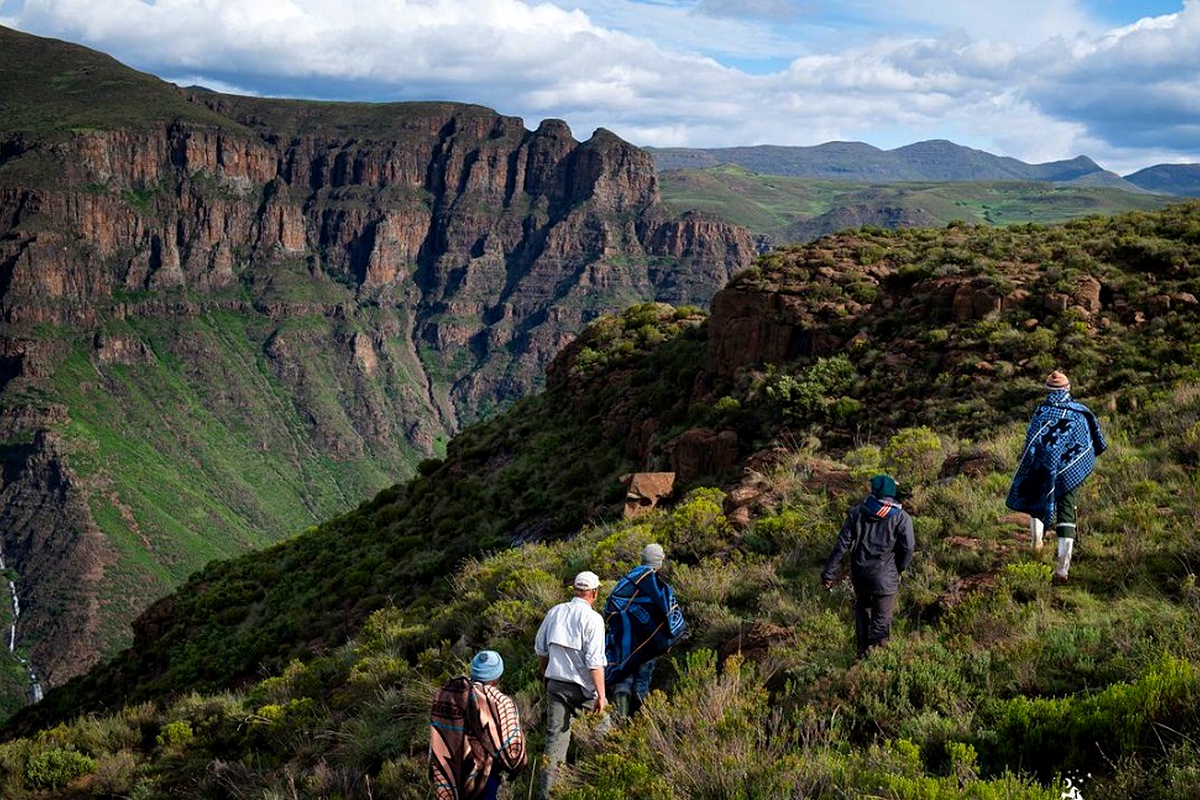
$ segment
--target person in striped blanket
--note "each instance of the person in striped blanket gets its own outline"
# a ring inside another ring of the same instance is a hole
[[[1007,508],[1029,514],[1031,536],[1035,552],[1041,549],[1044,526],[1053,522],[1057,533],[1057,561],[1052,580],[1056,583],[1066,583],[1074,550],[1077,527],[1077,499],[1083,483],[1093,470],[1096,456],[1106,451],[1107,443],[1094,414],[1084,405],[1073,400],[1070,393],[1071,383],[1065,374],[1055,369],[1044,382],[1048,395],[1035,411],[1027,429],[1023,451],[1006,500]]]
[[[606,601],[605,610],[607,665],[605,679],[618,718],[623,719],[637,712],[649,692],[656,660],[684,637],[687,626],[672,588],[661,575],[666,553],[659,543],[650,543],[641,552],[641,564],[620,578]]]
[[[518,711],[512,699],[499,690],[497,683],[504,670],[503,660],[497,652],[485,649],[472,658],[469,676],[454,677],[440,689],[432,704],[429,768],[435,796],[439,800],[495,800],[505,772],[512,774],[524,767],[527,757]]]

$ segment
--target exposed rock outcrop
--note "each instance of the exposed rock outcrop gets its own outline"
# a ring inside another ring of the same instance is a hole
[[[154,411],[156,381],[179,381],[203,408],[180,408],[178,455],[190,469],[168,470],[167,481],[206,475],[231,483],[229,516],[242,519],[241,534],[196,549],[232,556],[263,528],[276,538],[296,532],[266,518],[251,483],[225,474],[224,455],[200,451],[205,414],[237,432],[250,460],[273,447],[286,449],[298,503],[314,521],[362,501],[329,486],[325,462],[378,472],[373,493],[436,450],[459,427],[540,387],[548,362],[590,319],[644,300],[701,305],[758,251],[747,231],[704,215],[671,216],[661,205],[651,157],[602,128],[580,143],[561,120],[546,120],[531,132],[521,120],[478,107],[438,102],[357,107],[184,93],[164,83],[148,101],[184,111],[124,126],[80,125],[75,132],[0,129],[0,415],[12,446],[0,495],[6,549],[20,554],[26,632],[39,635],[35,659],[51,687],[98,655],[97,620],[109,631],[121,629],[152,595],[99,606],[95,597],[114,590],[102,567],[114,553],[88,512],[89,502],[104,504],[103,524],[150,543],[159,533],[106,471],[103,443],[90,442],[100,466],[93,481],[72,480],[65,449],[52,445],[71,411],[56,385],[70,358],[85,354],[93,370],[78,389],[112,403],[116,435],[136,437],[146,419],[121,416],[134,396]],[[150,560],[186,575],[189,562],[151,551]],[[60,599],[65,585],[82,592],[77,602]],[[168,589],[157,580],[144,583],[151,594]],[[148,423],[171,430],[172,419]]]
[[[16,573],[22,604],[17,643],[32,642],[27,658],[45,685],[54,686],[87,670],[103,647],[100,626],[106,616],[100,591],[105,568],[114,561],[116,553],[97,527],[86,502],[87,494],[66,462],[59,437],[42,431],[27,445],[3,450],[3,481],[0,487],[0,550],[6,567]]]

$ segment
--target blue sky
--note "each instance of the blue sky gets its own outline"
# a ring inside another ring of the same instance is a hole
[[[708,147],[761,144],[810,145],[833,140],[862,141],[886,149],[936,137],[1035,163],[1086,154],[1121,175],[1157,163],[1200,162],[1200,0],[1005,0],[999,3],[952,0],[334,0],[0,0],[0,25],[87,45],[167,80],[245,94],[373,101],[436,99],[478,103],[524,119],[531,129],[546,117],[564,118],[580,140],[602,126],[638,145]]]

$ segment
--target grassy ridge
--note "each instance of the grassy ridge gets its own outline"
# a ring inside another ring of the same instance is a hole
[[[188,694],[122,708],[0,745],[0,789],[14,800],[91,794],[150,798],[315,797],[427,797],[428,704],[436,685],[462,670],[476,647],[494,647],[505,658],[504,688],[518,698],[532,754],[541,752],[544,696],[530,642],[543,613],[564,597],[570,574],[591,567],[609,581],[631,566],[646,541],[661,541],[669,551],[668,574],[690,623],[691,637],[656,670],[656,691],[635,721],[603,736],[585,719],[575,762],[560,786],[560,797],[745,798],[815,797],[1055,799],[1082,778],[1085,797],[1166,800],[1200,792],[1195,743],[1200,733],[1200,636],[1192,622],[1200,606],[1200,548],[1194,504],[1200,383],[1159,387],[1140,409],[1101,416],[1110,442],[1080,500],[1083,529],[1069,588],[1050,586],[1051,554],[1033,554],[1002,502],[1025,428],[1019,420],[970,439],[907,430],[836,456],[812,445],[790,450],[754,481],[771,498],[745,531],[732,530],[721,513],[722,490],[698,487],[674,508],[631,521],[586,525],[566,541],[525,545],[466,560],[447,576],[454,590],[379,608],[345,646],[287,663],[236,691]],[[884,468],[901,478],[917,533],[919,553],[906,576],[892,642],[862,662],[855,661],[849,593],[819,588],[819,571],[842,516],[871,473]],[[363,567],[363,522],[383,522],[391,495],[318,532],[268,553],[282,574],[311,558],[328,570],[334,553],[317,545],[335,531]],[[262,557],[207,569],[205,577],[226,587],[224,615],[251,606],[264,569]],[[988,456],[987,469],[939,478],[942,460],[965,453]],[[530,766],[512,786],[516,797],[530,791],[538,770]],[[246,622],[268,632],[279,617],[250,611]],[[815,489],[819,475],[844,475],[843,488]],[[305,603],[331,602],[323,588],[310,586]],[[335,590],[343,603],[357,596],[348,584]],[[419,479],[411,486],[425,497],[436,487]]]
[[[84,129],[143,129],[173,120],[186,120],[203,125],[237,128],[230,120],[190,103],[176,87],[148,74],[137,72],[107,56],[72,44],[0,28],[0,72],[5,78],[0,84],[0,131],[59,137]],[[46,71],[46,64],[53,64],[53,71]]]
[[[1085,216],[1161,208],[1176,199],[1104,188],[1062,187],[1036,182],[930,182],[875,185],[839,181],[796,178],[750,172],[738,167],[727,165],[700,170],[675,170],[660,174],[660,189],[668,206],[678,212],[694,209],[713,213],[767,237],[777,244],[810,239],[834,232],[834,227],[797,230],[798,223],[812,222],[814,218],[841,208],[856,207],[907,209],[921,214],[923,225],[946,224],[955,220],[984,224],[1057,223]]]

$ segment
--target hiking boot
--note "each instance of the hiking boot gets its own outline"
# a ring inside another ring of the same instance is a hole
[[[1067,583],[1069,571],[1073,554],[1074,544],[1074,539],[1059,537],[1057,543],[1058,547],[1057,562],[1052,579],[1056,583],[1063,584]]]
[[[1040,553],[1043,547],[1044,524],[1041,520],[1031,516],[1029,520],[1029,527],[1031,538],[1032,548],[1035,553]]]
[[[1056,572],[1052,576],[1052,585],[1065,585],[1069,584],[1069,579],[1067,575],[1062,575]]]

